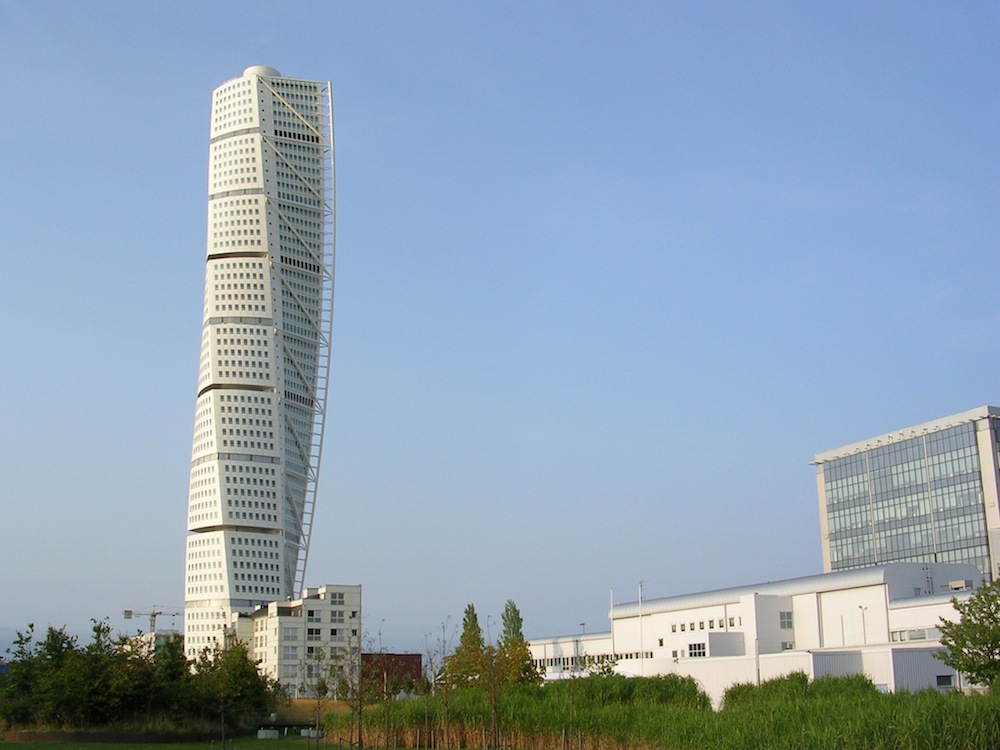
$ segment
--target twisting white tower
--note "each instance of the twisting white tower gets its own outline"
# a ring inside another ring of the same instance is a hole
[[[334,249],[333,122],[330,84],[283,77],[273,68],[254,66],[213,92],[209,172],[207,256],[203,326],[189,493],[185,588],[185,637],[189,655],[223,643],[224,630],[235,612],[249,612],[261,603],[301,596],[312,522],[324,427],[332,316]]]

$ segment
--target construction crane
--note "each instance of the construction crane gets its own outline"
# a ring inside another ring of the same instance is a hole
[[[160,615],[175,616],[183,614],[182,612],[172,611],[166,611],[161,609],[157,609],[157,605],[153,605],[150,611],[146,612],[142,612],[130,610],[124,610],[123,615],[125,620],[129,620],[136,616],[149,616],[149,632],[153,635],[156,631],[156,618]]]

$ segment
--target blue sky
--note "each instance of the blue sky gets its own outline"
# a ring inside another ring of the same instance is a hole
[[[0,642],[30,622],[85,632],[91,617],[133,630],[122,609],[182,608],[186,495],[201,324],[209,109],[211,89],[258,63],[289,76],[333,81],[337,136],[337,280],[328,426],[308,582],[363,583],[368,630],[388,648],[420,650],[473,601],[484,624],[497,620],[507,598],[519,603],[528,637],[605,628],[610,589],[617,601],[668,595],[821,572],[813,454],[1000,399],[994,338],[1000,322],[994,279],[1000,223],[1000,9],[995,3],[589,2],[236,3],[0,2],[0,56],[6,72],[0,129],[0,197],[4,368],[0,368]]]

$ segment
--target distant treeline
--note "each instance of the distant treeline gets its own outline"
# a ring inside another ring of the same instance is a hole
[[[155,650],[139,639],[112,637],[106,621],[94,621],[91,642],[83,646],[63,629],[49,628],[43,638],[37,639],[32,625],[16,636],[5,674],[0,675],[0,716],[7,728],[36,728],[85,729],[113,727],[143,727],[183,731],[225,727],[233,729],[250,727],[273,710],[278,696],[274,684],[259,674],[243,645],[236,643],[224,651],[204,654],[193,663],[184,656],[182,638],[173,638]]]
[[[831,750],[968,750],[1000,747],[1000,700],[990,695],[941,694],[936,692],[881,694],[866,677],[827,677],[810,682],[802,672],[758,685],[735,685],[727,691],[722,709],[713,712],[709,699],[691,678],[672,676],[633,678],[604,675],[558,681],[541,686],[513,685],[500,698],[500,747],[516,750],[618,750],[623,747],[680,750]],[[364,744],[368,747],[430,747],[441,748],[486,747],[490,744],[491,706],[487,691],[469,686],[409,700],[392,701],[369,707],[364,714]],[[326,716],[327,740],[345,744],[356,741],[352,715]]]

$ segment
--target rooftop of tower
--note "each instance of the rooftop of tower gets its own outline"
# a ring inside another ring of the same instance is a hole
[[[257,65],[246,68],[243,73],[243,77],[259,76],[274,77],[281,77],[280,71],[268,66]]]

